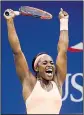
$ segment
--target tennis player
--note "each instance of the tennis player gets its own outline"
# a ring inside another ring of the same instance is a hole
[[[52,57],[45,53],[41,53],[37,55],[34,59],[32,63],[33,70],[35,71],[36,75],[35,77],[32,73],[31,73],[24,55],[22,51],[18,37],[14,26],[14,22],[13,20],[16,15],[15,14],[13,10],[9,9],[5,10],[8,11],[10,15],[6,16],[4,12],[4,16],[7,22],[8,34],[8,39],[13,52],[14,59],[17,73],[22,84],[23,90],[23,99],[24,97],[27,113],[28,114],[59,114],[62,104],[62,88],[64,81],[66,77],[67,69],[67,54],[66,56],[68,45],[69,40],[68,37],[68,21],[69,17],[68,13],[61,8],[60,12],[59,12],[60,30],[60,35],[58,45],[58,55],[56,59],[56,64],[54,64]]]

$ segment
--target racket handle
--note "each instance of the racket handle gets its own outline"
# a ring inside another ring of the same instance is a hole
[[[14,12],[16,16],[20,15],[20,12],[18,11],[14,11]],[[5,14],[7,16],[11,15],[10,14],[10,12],[6,11]]]
[[[9,16],[9,12],[7,10],[5,13],[6,16]]]
[[[18,11],[14,11],[14,12],[16,16],[20,15],[20,12]]]

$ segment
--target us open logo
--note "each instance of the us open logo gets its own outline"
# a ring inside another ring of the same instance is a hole
[[[83,101],[83,86],[79,84],[81,83],[77,82],[77,79],[80,79],[78,78],[82,79],[83,82],[83,73],[77,73],[73,74],[71,73],[67,73],[65,82],[64,87],[64,91],[65,89],[64,94],[62,100],[62,101],[66,101],[68,97],[70,100],[70,101],[75,102],[75,103]],[[75,53],[76,52],[83,52],[83,42],[81,42],[77,44],[68,48],[68,51],[71,52]],[[70,91],[70,87],[71,87],[76,90],[77,90],[78,93],[80,93],[80,97],[79,98],[75,96],[74,97],[74,92],[72,91]]]

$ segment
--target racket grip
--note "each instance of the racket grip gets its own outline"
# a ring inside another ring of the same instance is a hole
[[[7,10],[5,13],[6,16],[9,16],[9,12]]]
[[[20,12],[18,11],[14,11],[14,12],[16,16],[20,15]]]
[[[20,15],[20,12],[18,11],[14,11],[14,12],[16,16]],[[11,15],[10,14],[10,12],[6,11],[5,14],[7,16]]]

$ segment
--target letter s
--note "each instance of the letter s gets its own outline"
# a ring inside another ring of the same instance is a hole
[[[72,86],[76,89],[81,92],[82,95],[81,98],[77,99],[74,98],[72,94],[70,94],[71,100],[74,102],[79,102],[83,100],[83,87],[78,84],[77,84],[75,80],[77,76],[82,76],[83,78],[83,74],[81,73],[77,73],[73,75],[71,80]]]

